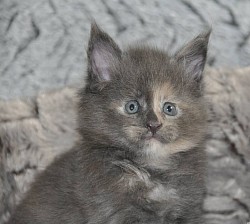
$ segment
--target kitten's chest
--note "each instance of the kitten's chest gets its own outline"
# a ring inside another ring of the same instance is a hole
[[[178,209],[178,207],[180,200],[178,189],[177,189],[169,183],[161,183],[157,181],[152,180],[151,185],[146,187],[142,195],[142,201],[141,206],[150,209],[150,210],[155,212],[158,216],[162,217],[169,216],[174,210]]]
[[[133,201],[135,201],[145,208],[156,212],[159,216],[164,216],[164,214],[169,213],[171,209],[176,209],[176,206],[178,206],[180,198],[178,191],[175,186],[168,181],[160,178],[156,178],[146,170],[141,168],[139,168],[130,164],[122,164],[122,165],[124,171],[121,179],[120,180],[124,190],[130,195]]]

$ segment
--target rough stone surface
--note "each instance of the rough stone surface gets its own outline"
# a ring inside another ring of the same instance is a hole
[[[58,88],[82,82],[85,66],[85,52],[90,26],[90,21],[94,18],[100,26],[114,37],[120,43],[149,43],[174,52],[183,42],[187,41],[211,24],[213,28],[213,33],[211,39],[208,63],[213,67],[239,67],[250,65],[250,1],[246,0],[181,0],[177,1],[169,0],[93,0],[89,1],[81,0],[0,0],[0,99],[10,99],[38,94],[37,91]]]
[[[250,220],[250,105],[250,95],[249,91],[250,81],[250,67],[244,69],[232,70],[213,70],[209,69],[206,73],[206,81],[207,85],[206,98],[210,102],[209,137],[206,148],[208,159],[207,188],[207,194],[203,209],[207,224],[247,224]],[[70,149],[78,137],[75,131],[76,124],[75,120],[76,88],[64,88],[53,92],[41,94],[28,101],[22,100],[6,101],[0,100],[0,211],[0,224],[7,220],[13,208],[20,200],[28,189],[35,176],[44,169],[57,156]]]

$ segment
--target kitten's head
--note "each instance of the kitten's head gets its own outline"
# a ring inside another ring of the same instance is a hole
[[[86,86],[81,92],[79,121],[81,134],[85,140],[93,143],[129,149],[150,157],[159,157],[191,149],[203,141],[206,129],[206,109],[203,97],[203,80],[202,76],[206,58],[207,47],[210,31],[199,35],[178,51],[175,55],[171,57],[161,50],[145,47],[132,47],[122,52],[118,46],[111,38],[94,24],[92,27],[88,50],[88,74]]]

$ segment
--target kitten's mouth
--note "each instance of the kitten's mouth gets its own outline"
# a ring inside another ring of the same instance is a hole
[[[143,140],[147,141],[156,140],[162,143],[167,143],[167,141],[160,135],[156,133],[157,134],[148,133],[142,137],[142,141]]]

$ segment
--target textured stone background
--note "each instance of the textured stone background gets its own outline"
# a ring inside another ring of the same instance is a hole
[[[211,66],[219,67],[224,66],[236,67],[250,65],[250,0],[244,0],[157,0],[54,0],[0,0],[0,98],[7,99],[36,94],[40,90],[52,89],[81,82],[85,69],[84,59],[86,46],[89,33],[91,18],[94,18],[101,27],[112,35],[118,42],[123,44],[141,42],[153,44],[172,51],[201,31],[208,25],[212,25],[213,29],[208,62]]]

